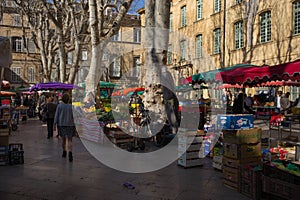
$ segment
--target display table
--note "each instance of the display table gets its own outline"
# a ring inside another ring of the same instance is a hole
[[[255,109],[256,115],[256,119],[268,120],[272,117],[271,116],[278,114],[278,113],[275,112],[276,107],[274,106],[253,106],[254,111]]]

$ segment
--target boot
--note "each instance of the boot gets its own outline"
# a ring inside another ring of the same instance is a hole
[[[62,157],[65,158],[66,158],[67,152],[65,151],[63,151]]]
[[[73,157],[72,152],[69,152],[69,161],[72,162],[73,161]]]

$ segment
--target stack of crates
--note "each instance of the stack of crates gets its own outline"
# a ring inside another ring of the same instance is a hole
[[[240,166],[248,164],[258,164],[262,161],[261,150],[261,129],[257,128],[254,128],[253,122],[254,120],[253,115],[218,115],[218,128],[222,130],[223,134],[224,152],[222,160],[223,166],[223,181],[224,185],[228,186],[237,190],[239,190],[239,186],[240,178],[239,174]]]
[[[1,147],[0,145],[0,166],[7,165],[9,160],[8,159],[9,155],[8,157],[8,146],[6,146],[2,145]]]
[[[177,164],[182,167],[186,168],[199,166],[203,166],[203,159],[199,156],[203,142],[203,140],[205,133],[203,132],[197,132],[185,130],[187,131],[183,132],[185,133],[178,136],[178,156],[180,156]]]
[[[9,164],[12,165],[19,164],[23,164],[24,162],[24,157],[23,144],[19,143],[15,143],[13,144],[9,144]]]

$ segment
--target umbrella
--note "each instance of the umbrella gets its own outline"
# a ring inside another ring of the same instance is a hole
[[[30,87],[30,91],[37,90],[41,90],[58,89],[76,89],[79,87],[72,84],[69,84],[57,82],[49,82],[47,83],[39,83],[34,86]]]
[[[175,90],[178,92],[185,92],[190,91],[194,88],[192,86],[188,85],[178,85],[180,86],[175,86]]]
[[[126,96],[127,97],[133,96],[132,95],[136,92],[128,92]],[[145,92],[143,91],[139,91],[138,90],[137,95],[141,95]]]
[[[119,85],[110,82],[100,81],[99,85],[100,83],[100,88],[114,88]],[[85,88],[86,87],[86,83],[81,83],[77,85],[81,85],[80,86]]]
[[[141,87],[140,87],[137,87],[133,88],[125,88],[123,91],[123,95],[125,95],[125,96],[130,92],[136,92],[143,91],[146,89]]]

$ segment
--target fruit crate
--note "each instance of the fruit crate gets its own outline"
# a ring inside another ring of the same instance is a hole
[[[300,195],[300,186],[298,185],[293,184],[274,178],[273,178],[266,176],[262,176],[263,188],[263,192],[265,192],[269,199],[273,200],[278,198],[279,199],[294,200],[298,200]]]
[[[267,162],[263,164],[263,172],[264,176],[281,180],[285,182],[293,184],[298,185],[300,186],[300,176],[298,176],[282,169],[275,167],[277,166],[272,166],[271,163]],[[290,163],[287,161],[281,161],[285,167],[286,166]],[[297,166],[299,167],[298,164]]]
[[[262,193],[262,170],[258,170],[256,171],[253,169],[257,166],[255,165],[240,165],[239,170],[239,192],[244,195],[249,197],[255,200],[261,199]]]
[[[24,151],[10,151],[9,154],[9,164],[11,165],[20,164],[24,164]]]

